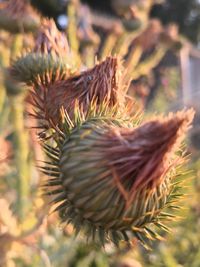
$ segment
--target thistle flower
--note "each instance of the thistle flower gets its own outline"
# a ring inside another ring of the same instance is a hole
[[[172,219],[173,215],[163,212],[167,206],[170,210],[170,205],[177,196],[173,193],[177,188],[174,173],[179,157],[176,153],[182,139],[186,132],[193,117],[193,111],[180,112],[165,119],[157,119],[147,122],[140,126],[136,126],[135,121],[129,120],[114,111],[109,113],[106,106],[103,111],[90,110],[89,116],[80,115],[81,111],[76,110],[76,125],[72,126],[70,131],[71,122],[66,115],[64,131],[60,132],[61,138],[58,148],[43,145],[51,161],[47,167],[43,167],[43,171],[53,178],[48,180],[45,186],[49,195],[56,196],[52,202],[58,204],[56,211],[58,211],[62,221],[68,223],[72,223],[77,233],[82,230],[88,238],[104,245],[106,241],[111,241],[118,245],[120,241],[130,242],[135,236],[146,246],[146,239],[156,239],[161,237],[150,227],[153,225],[168,230],[162,223],[163,218]]]
[[[38,15],[37,14],[27,2],[26,0],[9,0],[8,2],[2,3],[1,2],[0,15],[0,28],[10,32],[13,33],[26,32],[35,31],[39,26],[40,20]]]
[[[59,32],[53,20],[45,19],[43,19],[41,27],[37,35],[33,52],[37,53],[48,54],[54,54],[59,57],[66,56],[69,52],[69,48],[67,40],[63,33]]]
[[[72,121],[74,120],[74,109],[77,104],[81,107],[83,112],[87,113],[89,107],[91,102],[95,102],[99,105],[106,101],[109,107],[117,106],[119,107],[123,106],[124,102],[126,87],[121,86],[122,75],[122,71],[120,63],[118,59],[114,57],[107,57],[106,59],[92,68],[83,72],[79,75],[71,77],[63,81],[59,81],[47,87],[39,86],[32,92],[32,100],[31,102],[37,110],[34,115],[37,119],[42,120],[44,130],[50,126],[45,127],[46,123],[49,125],[57,125],[61,126],[62,121],[60,111],[62,107],[68,114]]]
[[[53,20],[43,19],[41,27],[37,34],[35,45],[32,52],[26,54],[14,61],[10,70],[11,75],[17,80],[25,83],[29,85],[36,84],[34,85],[42,84],[44,85],[55,82],[57,80],[62,80],[69,76],[73,71],[69,63],[70,57],[68,44],[67,40],[63,34],[59,32]]]

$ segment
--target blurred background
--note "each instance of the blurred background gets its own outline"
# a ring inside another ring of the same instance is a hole
[[[38,267],[42,266],[67,267],[200,267],[200,125],[200,1],[196,0],[52,0],[9,1],[11,5],[6,7],[8,1],[0,0],[0,7],[0,149],[0,267]],[[81,237],[74,239],[71,227],[60,225],[56,215],[51,213],[47,216],[48,210],[45,197],[41,193],[40,185],[44,175],[37,170],[38,161],[45,158],[37,142],[34,128],[30,129],[32,125],[32,120],[25,112],[31,108],[26,101],[27,91],[25,87],[14,82],[7,75],[7,69],[15,58],[25,51],[32,49],[36,32],[31,30],[26,32],[23,26],[17,32],[8,22],[14,18],[17,22],[30,15],[36,18],[52,18],[55,22],[59,31],[66,35],[73,54],[72,62],[78,69],[83,70],[94,65],[96,60],[100,60],[109,55],[119,55],[131,72],[131,82],[128,94],[135,98],[139,106],[144,110],[147,117],[155,113],[174,111],[191,106],[195,108],[196,114],[193,127],[190,132],[187,141],[188,152],[191,156],[188,162],[188,166],[194,179],[188,179],[188,186],[185,190],[187,197],[182,200],[183,209],[177,212],[181,219],[168,223],[172,228],[172,233],[161,233],[167,240],[152,242],[152,251],[147,251],[137,243],[133,244],[133,248],[125,247],[121,250],[116,250],[113,246],[109,245],[103,250],[94,244],[86,245]],[[8,12],[4,18],[1,12]]]

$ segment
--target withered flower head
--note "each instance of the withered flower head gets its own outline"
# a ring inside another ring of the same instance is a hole
[[[66,37],[61,33],[58,30],[53,20],[44,19],[41,27],[37,34],[36,41],[35,45],[32,52],[26,54],[14,61],[10,69],[11,75],[18,81],[23,82],[29,85],[36,85],[40,84],[45,85],[55,82],[57,80],[62,80],[70,76],[71,72],[74,72],[72,65],[70,62],[70,56],[68,44]]]
[[[145,245],[148,238],[155,239],[161,237],[151,228],[152,224],[163,229],[169,229],[163,225],[162,220],[172,218],[172,214],[163,211],[167,206],[170,211],[170,205],[177,196],[172,192],[177,192],[178,188],[174,174],[179,157],[176,153],[193,117],[193,111],[180,112],[165,119],[157,119],[145,123],[141,126],[135,128],[133,120],[131,128],[124,119],[117,118],[115,114],[107,114],[106,119],[104,114],[88,117],[78,124],[71,132],[63,130],[62,139],[57,149],[44,144],[45,151],[52,160],[49,166],[43,168],[44,172],[54,177],[47,181],[46,187],[49,195],[57,195],[52,201],[59,204],[57,209],[63,222],[72,223],[77,233],[82,229],[88,238],[103,244],[108,241],[112,241],[117,245],[121,240],[130,242],[135,237]]]
[[[59,32],[52,18],[51,20],[48,19],[43,19],[41,26],[38,32],[34,47],[33,52],[37,53],[48,54],[54,54],[57,56],[66,56],[69,52],[69,48],[67,40],[63,33]]]
[[[38,111],[36,117],[47,122],[53,122],[54,125],[61,125],[61,118],[60,111],[62,107],[65,111],[66,110],[72,120],[74,119],[74,109],[77,103],[86,114],[91,103],[91,102],[95,102],[98,106],[107,101],[109,107],[117,106],[115,105],[122,106],[124,101],[124,95],[123,90],[125,90],[121,85],[121,71],[122,71],[119,60],[114,57],[107,57],[104,61],[98,64],[89,70],[83,71],[80,75],[72,77],[66,80],[55,83],[45,88],[40,86],[32,93],[33,99],[32,103]],[[42,93],[44,97],[41,97]]]
[[[1,28],[12,33],[35,31],[39,26],[40,20],[38,14],[37,14],[26,0],[9,0],[8,2],[2,3],[1,2],[0,13],[0,28]]]

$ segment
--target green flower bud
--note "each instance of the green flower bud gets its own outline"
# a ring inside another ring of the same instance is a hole
[[[63,34],[59,32],[53,20],[43,20],[41,27],[37,35],[34,48],[31,52],[21,56],[21,57],[14,61],[10,69],[10,72],[14,79],[18,81],[23,82],[29,85],[36,85],[40,84],[45,85],[52,83],[58,80],[62,80],[68,77],[74,72],[70,58],[69,49],[67,40]]]
[[[68,62],[66,58],[61,58],[51,54],[34,53],[30,53],[25,56],[17,59],[12,65],[10,69],[10,73],[13,78],[19,82],[23,82],[29,85],[35,84],[36,85],[41,84],[46,85],[54,82],[58,80],[63,80],[71,75],[71,70],[69,66]]]

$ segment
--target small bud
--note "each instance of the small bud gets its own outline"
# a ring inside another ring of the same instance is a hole
[[[37,35],[36,39],[36,43],[34,47],[32,52],[25,55],[14,61],[10,69],[10,72],[14,79],[18,81],[23,82],[29,85],[36,85],[40,84],[45,85],[53,83],[57,80],[62,80],[68,77],[73,70],[72,70],[70,62],[69,49],[68,45],[67,40],[63,34],[59,32],[53,20],[49,20],[45,19],[47,20],[43,20],[42,25]]]
[[[40,20],[38,15],[27,2],[28,1],[22,0],[10,0],[6,2],[1,4],[0,13],[0,28],[10,32],[13,33],[17,33],[35,31],[39,26]]]

